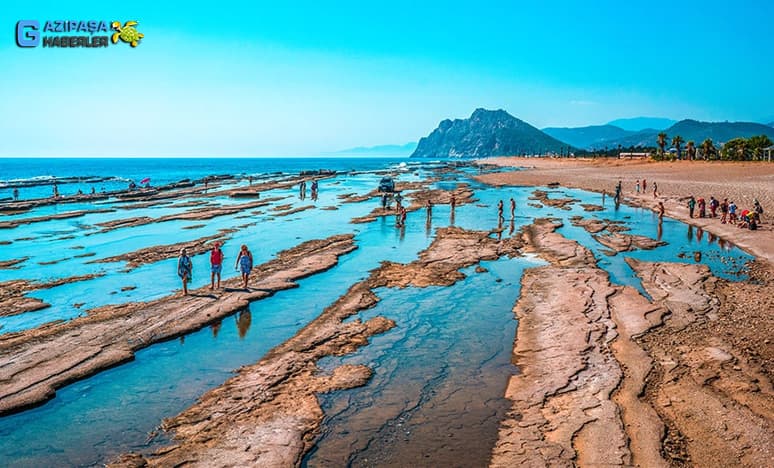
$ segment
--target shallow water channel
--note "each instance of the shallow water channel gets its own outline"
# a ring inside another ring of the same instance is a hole
[[[750,256],[722,241],[668,218],[660,224],[653,212],[623,205],[617,208],[608,200],[602,212],[588,213],[576,203],[568,210],[528,206],[534,187],[485,187],[459,175],[446,175],[438,185],[448,189],[461,180],[473,184],[478,201],[457,208],[453,221],[448,206],[436,206],[428,226],[424,210],[409,214],[405,232],[396,230],[392,216],[364,224],[349,224],[351,218],[369,213],[379,200],[342,204],[337,195],[353,192],[363,194],[375,187],[380,175],[345,175],[322,181],[317,207],[336,206],[339,210],[312,209],[285,217],[276,217],[271,207],[292,202],[294,207],[312,203],[298,200],[295,188],[265,192],[261,198],[288,196],[241,219],[241,214],[223,216],[204,221],[170,221],[94,234],[94,223],[131,216],[160,216],[177,210],[169,207],[126,210],[30,224],[0,232],[0,240],[33,237],[0,252],[0,261],[30,255],[18,270],[0,270],[0,282],[16,278],[47,280],[85,273],[106,273],[101,277],[31,293],[53,306],[41,311],[0,318],[0,333],[22,330],[55,320],[70,319],[95,306],[163,297],[176,290],[175,259],[160,261],[125,272],[123,263],[95,264],[86,262],[153,245],[191,240],[246,223],[257,223],[233,233],[225,248],[227,273],[241,242],[251,246],[257,264],[269,260],[276,252],[310,239],[355,231],[358,249],[340,258],[338,266],[300,281],[300,288],[283,291],[213,325],[175,340],[156,344],[138,352],[135,360],[60,389],[54,399],[39,407],[0,419],[0,466],[94,465],[128,450],[147,451],[168,441],[164,434],[148,438],[164,417],[173,416],[192,404],[202,393],[221,384],[240,366],[258,361],[270,348],[283,343],[383,260],[410,262],[431,243],[436,228],[453,224],[468,229],[489,230],[497,227],[496,202],[505,199],[507,216],[502,236],[514,235],[536,217],[555,217],[565,222],[559,232],[590,248],[615,283],[641,287],[623,257],[655,261],[692,261],[697,250],[716,275],[733,279]],[[517,325],[511,309],[519,296],[521,273],[542,262],[529,256],[483,263],[484,273],[465,268],[466,278],[447,288],[378,289],[378,306],[357,315],[364,320],[378,314],[396,320],[397,326],[351,355],[325,359],[319,363],[324,371],[342,363],[363,363],[374,369],[374,377],[363,387],[319,396],[326,417],[317,446],[303,459],[306,466],[375,465],[485,465],[508,403],[502,396],[509,376],[518,370],[509,363]],[[632,233],[662,239],[669,244],[649,251],[626,252],[612,257],[582,228],[571,226],[570,218],[577,215],[621,221]],[[585,203],[601,203],[599,194],[561,189],[549,191],[549,197],[574,197]],[[206,255],[194,257],[194,288],[209,284]],[[414,167],[398,180],[418,180],[429,173]],[[507,205],[512,196],[517,204],[516,217],[510,222]],[[76,258],[71,252],[94,252],[96,256]],[[50,266],[37,263],[67,258]],[[200,229],[181,228],[204,223]],[[60,237],[67,230],[74,238]]]

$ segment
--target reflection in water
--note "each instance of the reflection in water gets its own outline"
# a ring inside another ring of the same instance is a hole
[[[687,226],[687,238],[689,242],[693,240],[693,226],[689,224]]]
[[[432,220],[431,213],[428,209],[428,211],[426,219],[426,223],[425,227],[426,235],[429,238],[431,236],[432,226]]]
[[[696,238],[697,236],[697,241],[701,242],[702,240],[704,231],[703,230],[701,227],[697,227],[697,231]]]
[[[213,337],[216,338],[220,330],[222,324],[220,320],[218,320],[210,325]]]
[[[659,216],[657,227],[657,240],[660,241],[662,240],[663,232],[663,219]]]
[[[242,339],[245,337],[250,327],[252,318],[250,309],[246,308],[239,312],[236,319],[236,323],[238,331],[239,338]]]
[[[709,232],[708,233],[708,243],[711,244],[715,242],[716,238],[716,237],[713,233]]]
[[[510,219],[509,228],[509,236],[512,236],[514,232],[515,226],[515,221],[513,217]]]

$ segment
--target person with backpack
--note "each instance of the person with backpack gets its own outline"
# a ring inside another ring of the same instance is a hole
[[[696,203],[696,201],[693,195],[691,195],[689,199],[687,204],[689,211],[689,218],[693,218],[694,216],[694,211]]]
[[[191,258],[187,254],[187,249],[183,248],[180,252],[180,256],[178,260],[177,272],[182,281],[183,292],[185,296],[188,294],[187,283],[191,281],[192,275],[192,262]]]

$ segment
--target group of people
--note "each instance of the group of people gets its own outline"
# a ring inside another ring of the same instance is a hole
[[[215,242],[210,250],[211,290],[220,287],[222,267],[224,256],[219,242]],[[252,254],[246,245],[242,245],[236,260],[235,269],[241,272],[242,287],[247,290],[250,273],[253,267],[253,258]],[[184,295],[188,295],[188,284],[192,279],[193,264],[186,248],[182,248],[180,252],[177,269],[178,275],[182,281],[182,286]]]
[[[690,218],[699,217],[697,218],[717,217],[719,210],[720,214],[720,222],[723,224],[735,224],[739,227],[757,231],[758,226],[761,222],[763,212],[763,208],[758,200],[754,199],[753,205],[752,209],[745,209],[740,211],[734,201],[730,201],[726,198],[721,202],[711,195],[709,203],[703,198],[696,199],[692,194],[688,199],[687,204]]]
[[[318,197],[318,191],[319,187],[318,182],[316,179],[311,182],[311,197],[313,201],[316,201]],[[299,184],[299,198],[303,201],[306,197],[307,185],[306,180],[302,180]]]
[[[643,194],[647,193],[647,189],[648,185],[647,180],[643,178],[641,181],[637,179],[635,187],[636,194],[643,193]],[[654,181],[652,184],[652,189],[653,197],[656,198],[658,197],[658,184]],[[619,181],[617,192],[620,197],[620,192],[621,182]]]

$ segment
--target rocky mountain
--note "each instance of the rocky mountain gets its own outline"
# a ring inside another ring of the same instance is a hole
[[[564,127],[551,127],[542,129],[543,132],[559,140],[567,143],[578,148],[589,149],[599,149],[609,145],[610,141],[624,138],[636,134],[637,132],[625,130],[619,127],[612,125],[600,125],[596,126],[591,126],[570,128]]]
[[[685,142],[692,140],[698,145],[706,138],[710,138],[716,143],[723,143],[735,138],[742,137],[747,138],[758,135],[766,135],[774,140],[774,127],[752,122],[704,122],[687,119],[679,122],[664,130],[671,142],[671,138],[676,135],[680,135]],[[656,147],[656,141],[659,130],[650,129],[623,138],[610,141],[610,147],[621,145],[622,147],[639,146]]]
[[[678,122],[671,119],[655,117],[635,117],[633,118],[615,119],[607,124],[618,127],[628,131],[637,132],[649,129],[653,129],[662,130],[668,128]]]
[[[568,145],[550,136],[529,124],[509,114],[503,110],[488,110],[479,108],[467,119],[443,120],[435,130],[426,137],[420,139],[416,149],[411,157],[415,158],[480,157],[529,154],[567,151]]]
[[[411,142],[401,145],[381,145],[366,147],[356,147],[337,151],[327,154],[338,156],[409,156],[417,147],[417,142]]]

